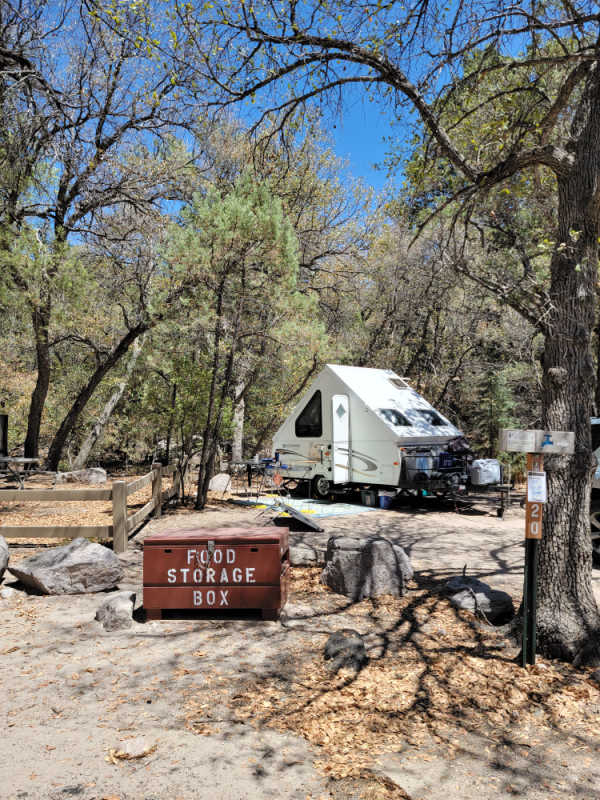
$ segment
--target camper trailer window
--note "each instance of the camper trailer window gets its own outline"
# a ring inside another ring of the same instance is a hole
[[[432,409],[414,409],[410,412],[414,415],[424,420],[431,425],[436,426],[444,426],[447,424],[437,412]]]
[[[395,409],[379,409],[379,412],[387,422],[395,426],[410,427],[411,423],[399,412]]]
[[[320,437],[322,434],[322,419],[321,396],[321,391],[317,390],[296,420],[295,427],[295,432],[297,437]]]

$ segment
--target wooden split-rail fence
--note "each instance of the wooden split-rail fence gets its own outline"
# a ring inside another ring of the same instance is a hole
[[[0,490],[0,501],[36,502],[49,500],[58,502],[89,501],[112,501],[112,525],[102,526],[38,526],[34,527],[22,526],[0,526],[0,535],[6,539],[15,538],[33,539],[48,538],[112,538],[114,551],[121,554],[127,550],[129,535],[154,511],[154,517],[160,517],[162,512],[162,504],[178,495],[181,482],[181,476],[175,465],[164,466],[159,464],[153,464],[150,472],[132,481],[120,480],[113,481],[111,488],[60,489],[50,488],[46,489]],[[133,514],[128,515],[127,497],[149,485],[152,485],[152,498]],[[175,474],[171,488],[162,491],[162,478]]]

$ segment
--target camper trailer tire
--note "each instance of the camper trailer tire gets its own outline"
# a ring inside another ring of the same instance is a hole
[[[330,490],[330,481],[325,476],[317,475],[312,479],[312,496],[318,499],[325,499],[329,496]]]

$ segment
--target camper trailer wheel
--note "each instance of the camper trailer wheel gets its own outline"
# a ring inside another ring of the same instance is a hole
[[[324,499],[328,497],[330,490],[330,483],[326,476],[318,475],[313,478],[312,485],[312,493],[313,497],[320,499]]]

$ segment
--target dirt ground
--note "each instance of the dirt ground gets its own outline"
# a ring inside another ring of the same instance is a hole
[[[0,740],[0,798],[109,800],[186,800],[193,798],[288,798],[296,800],[405,798],[435,800],[524,797],[533,800],[592,800],[600,797],[600,685],[590,672],[543,660],[525,671],[514,662],[517,650],[501,630],[490,629],[465,612],[455,612],[439,591],[444,578],[466,571],[512,594],[517,606],[522,589],[524,513],[515,505],[502,521],[488,502],[462,513],[434,508],[379,511],[320,520],[325,533],[292,532],[292,541],[325,542],[332,533],[385,534],[405,547],[416,573],[407,596],[352,604],[318,584],[319,568],[293,568],[290,598],[281,622],[265,622],[254,616],[172,619],[145,623],[140,612],[132,629],[108,633],[93,618],[105,595],[29,596],[6,574],[2,585],[17,588],[15,597],[1,602],[0,709],[4,734]],[[142,603],[142,541],[149,533],[165,529],[263,524],[256,511],[216,501],[203,514],[175,511],[145,526],[122,557],[126,577],[119,588],[136,591],[138,608]],[[321,651],[330,632],[348,626],[365,635],[370,662],[360,673],[332,675],[325,667]],[[40,545],[10,544],[13,563],[34,553]],[[595,591],[600,602],[600,570],[595,570]],[[137,758],[122,758],[128,745]]]

